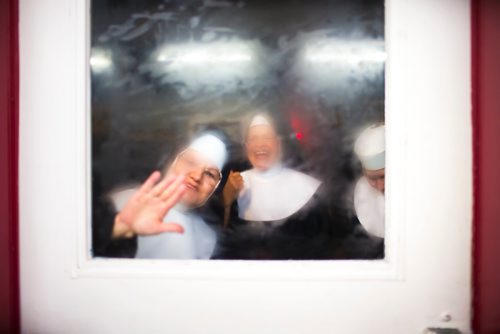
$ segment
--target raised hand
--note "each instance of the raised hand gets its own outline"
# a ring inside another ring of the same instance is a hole
[[[170,232],[183,233],[183,227],[174,223],[164,223],[163,220],[171,208],[177,204],[185,190],[185,186],[183,182],[184,177],[171,175],[160,181],[161,175],[158,171],[154,171],[148,178],[126,203],[122,210],[116,216],[113,231],[113,238],[127,237],[131,237],[135,235],[154,235],[166,232]]]
[[[223,190],[223,196],[224,206],[227,207],[231,205],[237,197],[239,193],[244,187],[244,180],[239,172],[234,172],[231,170],[229,174],[228,178]]]

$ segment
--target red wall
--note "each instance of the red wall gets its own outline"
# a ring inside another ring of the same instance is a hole
[[[475,200],[474,215],[474,277],[473,326],[476,333],[500,333],[500,176],[500,0],[479,0],[472,2],[472,51],[473,109],[474,153],[474,196]]]
[[[18,114],[18,0],[1,0],[0,5],[0,147],[0,272],[0,333],[19,333],[20,320],[19,297],[18,242],[17,179]]]

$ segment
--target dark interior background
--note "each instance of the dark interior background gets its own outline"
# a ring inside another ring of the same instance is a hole
[[[195,133],[205,128],[217,128],[225,132],[230,142],[231,158],[228,168],[243,168],[247,165],[242,149],[240,124],[245,115],[257,109],[270,112],[277,118],[284,143],[286,165],[320,178],[336,200],[345,193],[359,172],[359,167],[351,152],[355,134],[369,123],[384,121],[384,70],[385,64],[384,31],[384,4],[382,0],[278,1],[218,1],[101,0],[92,2],[91,62],[92,144],[92,171],[94,190],[109,189],[124,182],[143,180],[153,169],[166,161],[179,146]]]

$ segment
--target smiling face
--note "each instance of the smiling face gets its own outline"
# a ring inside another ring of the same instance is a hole
[[[280,161],[281,151],[281,146],[279,137],[272,126],[268,125],[257,125],[255,126],[251,126],[248,131],[246,141],[246,145],[247,157],[254,168],[261,171],[266,171]]]
[[[188,208],[193,208],[202,206],[214,191],[221,179],[221,173],[217,166],[206,159],[203,155],[196,151],[191,149],[187,149],[179,154],[174,162],[171,166],[168,172],[170,174],[181,175],[185,176],[185,180],[186,190],[183,195],[180,202]]]

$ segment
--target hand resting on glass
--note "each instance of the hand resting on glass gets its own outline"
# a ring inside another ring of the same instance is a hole
[[[161,181],[161,173],[155,170],[126,203],[122,210],[118,212],[115,218],[112,234],[112,238],[130,238],[136,235],[155,235],[166,232],[184,233],[182,226],[172,222],[164,223],[163,221],[169,210],[177,204],[185,191],[184,176],[169,175]]]

